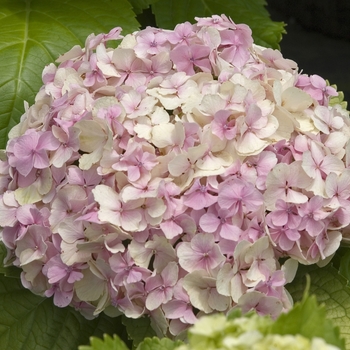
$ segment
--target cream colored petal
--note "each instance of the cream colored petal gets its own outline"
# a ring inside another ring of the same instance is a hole
[[[237,141],[236,146],[237,153],[242,156],[246,156],[259,154],[269,143],[268,141],[259,139],[255,134],[251,132],[248,132],[245,134]]]
[[[163,148],[174,144],[172,137],[172,135],[175,129],[175,125],[170,123],[166,123],[168,124],[163,124],[155,125],[152,129],[152,136],[151,141],[155,146],[159,148]]]
[[[289,111],[292,112],[301,112],[310,107],[313,102],[313,100],[310,95],[309,95],[305,92],[295,87],[288,87],[282,94],[282,101],[281,105]]]

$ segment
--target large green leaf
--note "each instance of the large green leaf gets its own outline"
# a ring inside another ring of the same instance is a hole
[[[280,22],[273,22],[270,18],[269,14],[265,7],[267,1],[263,0],[173,0],[162,0],[152,5],[152,10],[156,17],[156,22],[159,27],[171,29],[175,27],[177,23],[188,21],[194,23],[194,17],[206,17],[215,14],[219,15],[224,14],[231,17],[235,23],[244,23],[249,25],[253,32],[253,36],[256,43],[263,46],[277,48],[284,32],[284,24]]]
[[[131,4],[135,13],[138,14],[139,14],[144,10],[148,8],[151,4],[156,2],[160,0],[129,0],[129,1]]]
[[[301,268],[297,276],[291,284],[287,285],[288,289],[294,300],[301,300],[305,287],[306,280],[305,278],[305,274],[309,274],[311,279],[310,294],[314,294],[319,302],[325,304],[326,315],[328,319],[332,320],[333,324],[339,327],[341,336],[345,339],[346,347],[348,350],[350,347],[350,289],[346,286],[347,282],[342,276],[338,274],[338,270],[328,264],[326,267],[320,268],[316,266],[302,267]]]
[[[101,0],[97,1],[77,0],[0,0],[0,148],[4,148],[9,130],[18,122],[21,115],[24,111],[24,100],[33,103],[34,97],[42,84],[41,79],[41,72],[45,65],[56,60],[59,55],[64,53],[75,45],[83,45],[87,36],[92,33],[107,33],[114,27],[119,26],[123,27],[123,34],[136,30],[139,26],[128,0]]]
[[[88,344],[90,336],[102,337],[103,333],[118,333],[124,340],[126,336],[120,317],[116,318],[112,318],[102,315],[93,320],[87,320],[71,307],[61,309],[53,305],[52,299],[47,299],[34,295],[23,287],[18,279],[4,277],[0,274],[0,339],[1,349],[22,350],[76,350],[80,344]]]

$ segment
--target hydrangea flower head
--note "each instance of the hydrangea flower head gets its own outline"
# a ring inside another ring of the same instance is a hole
[[[204,314],[229,311],[236,306],[274,317],[291,308],[292,302],[284,286],[293,279],[298,262],[304,264],[328,261],[339,247],[343,229],[350,224],[349,146],[350,124],[347,110],[328,101],[338,93],[319,76],[300,75],[296,63],[283,57],[280,52],[254,44],[249,27],[221,15],[179,24],[173,31],[150,27],[122,37],[120,27],[107,34],[89,35],[83,48],[76,46],[58,59],[58,66],[51,64],[43,70],[43,84],[32,107],[27,108],[19,124],[10,131],[5,157],[0,162],[0,213],[1,239],[8,251],[5,264],[22,268],[21,280],[25,287],[42,296],[52,296],[56,305],[62,307],[69,305],[84,310],[87,317],[93,317],[104,311],[110,315],[122,313],[135,319],[147,314],[166,333],[179,334]],[[109,40],[122,40],[115,50],[108,46]]]

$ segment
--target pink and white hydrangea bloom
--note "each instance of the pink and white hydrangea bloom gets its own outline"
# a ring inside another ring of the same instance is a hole
[[[51,64],[44,69],[42,86],[32,107],[27,108],[19,124],[11,130],[5,154],[0,161],[0,212],[1,240],[7,249],[5,264],[22,268],[21,281],[25,287],[42,296],[52,297],[58,307],[72,305],[90,319],[105,310],[108,315],[124,313],[128,317],[136,318],[147,315],[175,336],[195,322],[201,315],[216,312],[227,312],[238,305],[244,312],[254,308],[260,313],[276,316],[292,306],[285,287],[294,277],[298,264],[327,263],[338,248],[346,227],[350,224],[350,122],[347,111],[330,101],[338,93],[319,76],[300,74],[296,63],[283,57],[280,52],[254,44],[249,27],[221,15],[179,24],[173,31],[150,28],[121,37],[121,28],[115,28],[108,34],[90,35],[84,48],[76,46],[58,59],[58,67]],[[120,40],[121,44],[115,49],[108,46],[108,40]]]

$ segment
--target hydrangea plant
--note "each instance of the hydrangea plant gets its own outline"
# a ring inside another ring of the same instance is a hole
[[[2,240],[7,249],[6,264],[21,267],[21,283],[36,294],[52,298],[58,307],[73,306],[88,318],[94,318],[103,311],[112,316],[123,314],[131,318],[149,315],[158,333],[177,335],[196,322],[201,315],[228,311],[237,306],[246,312],[254,308],[259,314],[276,316],[292,307],[292,301],[284,286],[293,280],[298,264],[326,263],[338,248],[342,237],[341,230],[349,225],[349,113],[339,105],[329,105],[330,98],[338,93],[317,75],[301,75],[295,62],[284,58],[279,51],[254,45],[249,26],[235,23],[223,14],[177,25],[173,31],[150,27],[123,37],[119,26],[108,33],[88,36],[84,47],[76,46],[58,59],[59,65],[49,64],[42,73],[43,85],[36,97],[35,104],[27,108],[19,123],[9,132],[9,140],[1,162],[0,224],[3,228]],[[109,40],[121,40],[116,49],[107,46]]]

